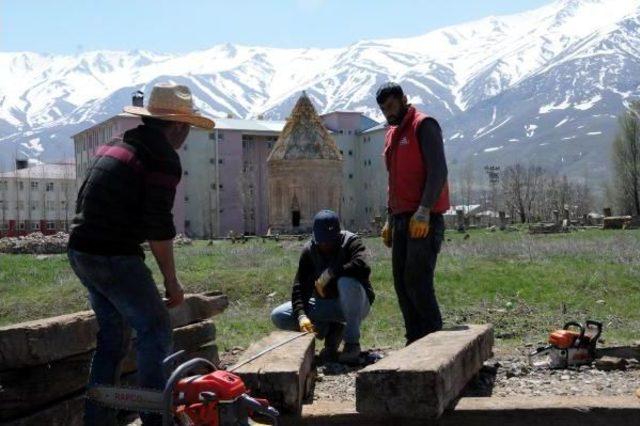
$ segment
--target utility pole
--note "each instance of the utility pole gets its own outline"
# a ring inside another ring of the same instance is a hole
[[[488,177],[491,189],[491,197],[492,209],[495,213],[498,209],[497,202],[497,190],[500,179],[500,166],[490,166],[486,165],[484,169]]]

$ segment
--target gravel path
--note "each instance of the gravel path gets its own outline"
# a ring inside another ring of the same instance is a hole
[[[598,396],[631,395],[640,387],[640,364],[634,361],[630,361],[625,371],[601,371],[592,366],[583,366],[578,369],[566,370],[535,369],[530,366],[526,354],[515,350],[499,350],[495,357],[487,361],[480,373],[469,385],[463,395],[468,396],[490,396],[503,397],[515,395],[541,396],[546,395],[565,395]],[[323,400],[350,401],[355,400],[355,378],[358,369],[351,368],[337,364],[318,367],[318,376],[313,400]],[[383,352],[389,354],[389,350]]]

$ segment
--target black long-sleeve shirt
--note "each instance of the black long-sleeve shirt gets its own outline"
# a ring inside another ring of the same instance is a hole
[[[347,231],[341,231],[340,248],[331,258],[324,257],[318,249],[317,245],[310,241],[305,245],[300,256],[298,269],[293,284],[291,300],[294,313],[296,318],[300,315],[305,313],[309,300],[312,296],[317,298],[321,297],[315,291],[315,282],[327,267],[332,271],[334,278],[330,281],[325,289],[325,298],[334,298],[338,297],[337,279],[341,277],[349,277],[357,279],[364,288],[370,303],[374,302],[375,296],[369,277],[371,270],[366,260],[366,249],[361,239],[354,234]]]
[[[428,173],[421,201],[421,206],[431,209],[436,202],[447,180],[448,172],[445,155],[441,128],[435,119],[429,117],[424,119],[418,128],[417,135],[421,150],[423,162],[425,163]]]
[[[162,133],[144,124],[126,132],[121,140],[114,140],[100,147],[78,194],[76,213],[71,226],[69,248],[91,254],[111,256],[118,255],[144,255],[140,244],[146,240],[173,240],[175,233],[172,211],[176,189],[182,174],[179,156]]]

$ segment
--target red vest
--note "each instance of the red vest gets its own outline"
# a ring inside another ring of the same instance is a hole
[[[423,161],[421,147],[417,138],[417,131],[420,124],[428,116],[417,111],[414,107],[410,107],[407,112],[400,126],[390,126],[387,131],[385,139],[384,155],[388,174],[388,197],[391,214],[412,213],[416,211],[420,205],[425,184],[429,172]],[[450,208],[448,183],[445,183],[438,199],[431,209],[432,213],[443,213]]]

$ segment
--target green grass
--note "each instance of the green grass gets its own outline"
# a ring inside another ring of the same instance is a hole
[[[466,240],[458,232],[448,231],[439,260],[436,277],[438,295],[446,324],[489,321],[496,325],[496,334],[504,346],[541,342],[550,329],[561,326],[565,321],[591,318],[604,321],[606,343],[622,343],[640,339],[640,233],[633,231],[611,231],[593,230],[557,235],[531,236],[523,232],[503,233],[474,230]],[[246,345],[273,329],[269,319],[271,309],[289,299],[291,283],[302,242],[270,242],[252,241],[245,244],[195,242],[193,246],[178,248],[176,254],[179,276],[187,291],[221,290],[230,297],[230,307],[217,319],[219,343],[223,349]],[[66,313],[88,308],[85,291],[71,271],[63,254],[40,259],[27,255],[0,255],[0,325]],[[377,300],[363,327],[363,344],[378,347],[403,345],[404,330],[392,283],[389,252],[378,239],[367,239],[373,269],[372,280],[377,293]],[[150,255],[147,261],[157,278],[161,277]]]

